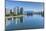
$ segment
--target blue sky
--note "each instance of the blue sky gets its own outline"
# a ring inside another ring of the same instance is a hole
[[[38,3],[34,2],[23,2],[17,1],[13,1],[9,0],[11,1],[6,1],[6,8],[8,8],[12,9],[18,6],[19,7],[23,7],[24,11],[32,10],[35,11],[39,11],[43,10],[43,3],[40,3],[36,2]]]

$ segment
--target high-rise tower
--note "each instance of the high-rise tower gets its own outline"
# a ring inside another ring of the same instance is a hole
[[[21,7],[20,10],[20,14],[23,14],[23,7]]]

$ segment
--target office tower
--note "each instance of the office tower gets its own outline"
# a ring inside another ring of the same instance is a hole
[[[20,14],[23,14],[23,7],[21,7],[20,10]]]
[[[12,14],[12,9],[10,9],[10,14]]]
[[[15,7],[17,8],[14,8],[14,14],[18,15],[19,13],[19,7]]]
[[[17,16],[19,13],[19,7],[17,7]]]
[[[15,13],[16,15],[16,10],[15,9],[17,8],[13,8],[14,15]]]
[[[6,8],[5,9],[5,14],[10,14],[10,9]]]

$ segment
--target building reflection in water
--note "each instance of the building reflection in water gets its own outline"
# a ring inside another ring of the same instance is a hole
[[[23,23],[23,17],[13,17],[11,18],[7,18],[6,21],[7,23],[7,19],[9,21],[10,19],[11,22],[9,23],[14,24],[18,24]]]
[[[20,23],[23,23],[23,17],[20,17]]]
[[[18,18],[14,17],[13,20],[15,24],[23,23],[23,17],[16,17]]]

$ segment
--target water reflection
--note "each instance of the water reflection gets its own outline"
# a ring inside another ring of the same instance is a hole
[[[15,17],[5,19],[9,21],[10,20],[11,20],[13,25],[13,23],[16,24],[23,23],[23,16],[21,17]]]
[[[8,18],[8,20],[12,20],[12,18]]]
[[[23,17],[20,17],[20,23],[23,23]]]
[[[32,15],[34,16],[29,16],[17,17],[7,18],[6,21],[6,28],[9,29],[16,29],[14,30],[18,29],[22,29],[21,28],[23,29],[28,28],[43,28],[44,26],[44,17],[43,17],[40,15]]]

